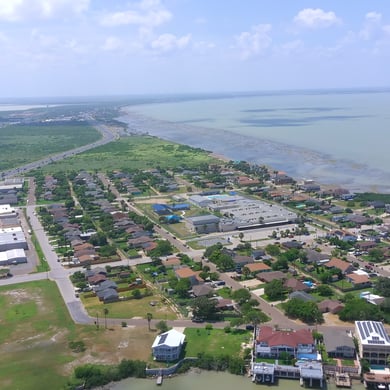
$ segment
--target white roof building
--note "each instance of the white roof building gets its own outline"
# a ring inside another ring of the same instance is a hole
[[[0,252],[0,265],[4,266],[5,265],[18,264],[27,262],[27,258],[24,249],[12,249],[6,251]]]
[[[387,361],[388,356],[390,356],[390,339],[384,327],[383,323],[375,321],[356,321],[355,324],[356,335],[359,343],[359,353],[360,357],[366,359],[370,364],[381,365],[385,365]]]
[[[16,209],[8,204],[2,204],[4,205],[0,205],[0,218],[3,218],[8,217],[14,215],[16,215]]]
[[[21,231],[17,231],[13,232],[8,232],[0,233],[0,251],[6,251],[8,250],[21,248],[22,249],[28,249],[26,238],[23,232]]]
[[[172,329],[169,331],[161,334],[157,336],[153,343],[152,348],[153,355],[156,360],[169,361],[177,360],[180,356],[181,350],[185,340],[185,335],[182,333],[174,329]]]

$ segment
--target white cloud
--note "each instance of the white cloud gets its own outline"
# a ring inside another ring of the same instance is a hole
[[[166,52],[178,49],[183,49],[189,45],[191,38],[191,34],[188,34],[179,38],[172,34],[167,33],[161,35],[156,39],[152,41],[150,45],[152,49],[162,52]]]
[[[293,40],[295,41],[290,41],[285,43],[280,46],[279,52],[280,52],[286,55],[302,52],[304,49],[304,45],[303,41],[299,40]]]
[[[0,0],[0,20],[3,20],[12,22],[21,21],[29,19],[48,19],[71,14],[79,14],[87,10],[89,7],[90,0]]]
[[[321,9],[306,8],[300,11],[294,18],[295,23],[300,26],[314,29],[319,28],[325,28],[335,24],[339,24],[341,21],[336,15],[333,11],[326,12]]]
[[[272,27],[270,24],[260,24],[252,27],[250,32],[243,32],[238,36],[235,37],[236,45],[234,46],[241,51],[241,55],[242,59],[247,59],[253,56],[261,54],[271,45],[272,41],[270,34]]]
[[[371,11],[365,15],[365,20],[362,28],[359,33],[359,37],[362,39],[367,41],[375,38],[379,36],[383,30],[382,24],[381,23],[382,19],[382,15],[380,13]]]
[[[122,48],[123,47],[123,43],[122,40],[116,37],[112,36],[106,38],[101,48],[105,51],[114,51]]]
[[[160,1],[156,0],[145,0],[134,6],[134,9],[130,9],[123,11],[106,14],[101,20],[101,25],[111,27],[123,25],[132,25],[145,26],[149,28],[155,27],[163,24],[171,20],[172,14],[160,4]]]

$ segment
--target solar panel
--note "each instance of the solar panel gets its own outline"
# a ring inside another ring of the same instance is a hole
[[[160,337],[160,339],[158,343],[158,345],[165,343],[166,339],[168,336],[168,334],[162,334]]]

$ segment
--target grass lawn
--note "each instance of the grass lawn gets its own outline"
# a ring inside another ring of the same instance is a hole
[[[87,311],[90,316],[97,316],[95,315],[103,316],[104,309],[108,309],[109,311],[107,318],[128,318],[139,317],[146,318],[146,313],[152,313],[154,319],[171,320],[176,319],[177,317],[174,311],[164,302],[162,302],[162,297],[153,295],[139,299],[135,299],[119,302],[115,302],[107,304],[103,304],[97,297],[85,298],[82,293],[80,296]],[[155,304],[155,306],[149,305],[152,300]]]
[[[150,359],[151,352],[150,348],[156,335],[155,331],[150,333],[145,319],[145,327],[123,328],[119,326],[111,327],[108,320],[109,330],[102,327],[98,330],[93,326],[84,326],[74,324],[70,317],[55,283],[47,280],[0,287],[0,324],[0,389],[5,390],[32,390],[45,388],[58,389],[63,388],[74,367],[85,363],[108,364],[117,364],[123,359],[138,359],[146,361]],[[86,348],[85,352],[74,353],[69,347],[69,341],[83,341]]]
[[[185,355],[188,357],[195,357],[201,352],[213,355],[218,355],[227,354],[231,356],[239,356],[241,349],[241,343],[248,343],[251,337],[251,332],[242,330],[236,332],[226,333],[220,329],[213,329],[209,331],[204,328],[186,328],[184,332],[186,336],[186,340]]]

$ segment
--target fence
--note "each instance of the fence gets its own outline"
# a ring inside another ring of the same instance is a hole
[[[174,374],[180,367],[183,363],[187,361],[190,362],[195,361],[199,358],[193,357],[189,357],[181,360],[174,365],[166,368],[150,368],[145,370],[147,376],[154,376],[161,375],[165,376]]]

